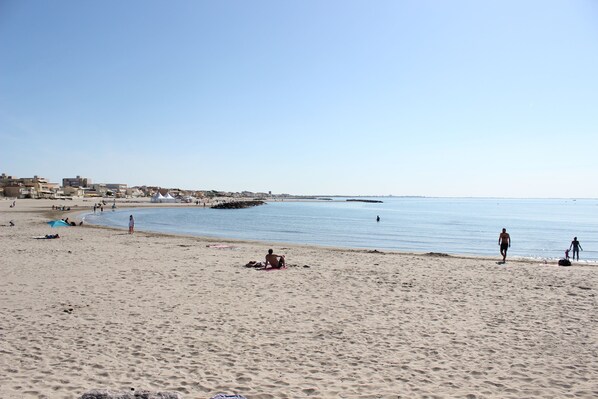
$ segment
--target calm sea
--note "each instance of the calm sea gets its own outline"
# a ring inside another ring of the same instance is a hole
[[[336,198],[332,201],[296,202],[271,202],[263,206],[237,210],[216,210],[199,207],[125,209],[85,215],[86,222],[115,227],[127,228],[129,214],[133,214],[136,221],[136,230],[284,243],[298,243],[370,249],[499,256],[498,236],[503,226],[510,233],[512,241],[509,256],[532,258],[561,258],[575,235],[585,250],[580,254],[583,260],[598,261],[598,199],[543,199],[437,198],[385,198],[382,203],[349,202]],[[379,214],[381,221],[375,221]]]

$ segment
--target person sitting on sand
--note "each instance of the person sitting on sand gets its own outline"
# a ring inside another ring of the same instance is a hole
[[[266,258],[265,268],[267,268],[269,263],[270,264],[272,268],[281,268],[285,267],[285,257],[284,255],[280,256],[276,254],[274,254],[272,249],[268,249],[268,255],[266,255],[265,260]]]

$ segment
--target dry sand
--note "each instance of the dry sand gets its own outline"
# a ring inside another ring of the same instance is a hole
[[[18,200],[15,208],[0,199],[0,225],[15,220],[16,227],[0,226],[0,398],[75,398],[91,388],[171,390],[181,392],[185,398],[208,398],[217,393],[239,393],[249,398],[445,398],[541,398],[598,397],[598,267],[590,265],[566,267],[528,262],[511,262],[499,267],[496,259],[448,257],[292,246],[160,235],[85,226],[51,230],[45,223],[52,216],[46,211],[54,204],[68,204],[74,209],[89,208],[94,203],[77,201]],[[284,271],[262,272],[243,267],[250,260],[261,260],[269,247],[286,254],[291,267]],[[61,239],[39,240],[31,237],[60,232]],[[209,248],[214,243],[229,244],[235,248]]]

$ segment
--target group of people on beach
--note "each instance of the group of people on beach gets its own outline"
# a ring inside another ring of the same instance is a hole
[[[500,249],[500,253],[502,257],[502,263],[506,263],[507,252],[511,245],[511,238],[509,234],[506,230],[504,227],[499,235],[498,242]],[[266,254],[265,268],[269,265],[274,268],[285,268],[285,256],[274,254],[272,249],[269,249],[267,256]],[[569,253],[572,249],[572,258],[579,260],[579,251],[583,249],[575,236],[569,247],[565,252],[566,259],[569,259]],[[135,222],[133,215],[129,215],[129,234],[133,234],[134,230]],[[376,220],[379,221],[379,215]]]
[[[503,228],[499,236],[498,240],[498,244],[500,247],[500,252],[502,256],[502,263],[505,263],[506,261],[507,252],[511,245],[511,239],[505,228]],[[572,249],[572,259],[579,261],[579,250],[584,251],[579,242],[577,237],[574,237],[571,243],[569,248],[565,250],[565,257],[568,261],[570,252]]]

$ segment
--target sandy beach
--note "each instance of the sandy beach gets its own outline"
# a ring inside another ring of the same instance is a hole
[[[499,257],[483,258],[366,251],[162,235],[89,226],[52,229],[45,222],[68,214],[51,210],[52,205],[70,206],[72,211],[90,210],[94,201],[17,200],[16,208],[9,208],[11,201],[0,201],[0,398],[75,398],[93,388],[178,391],[186,398],[208,398],[218,393],[241,394],[250,399],[287,398],[598,398],[598,267],[589,264],[568,267],[523,261],[497,265]],[[265,272],[244,267],[249,260],[261,260],[270,247],[286,255],[290,268],[281,271]],[[60,239],[34,239],[59,232]]]

